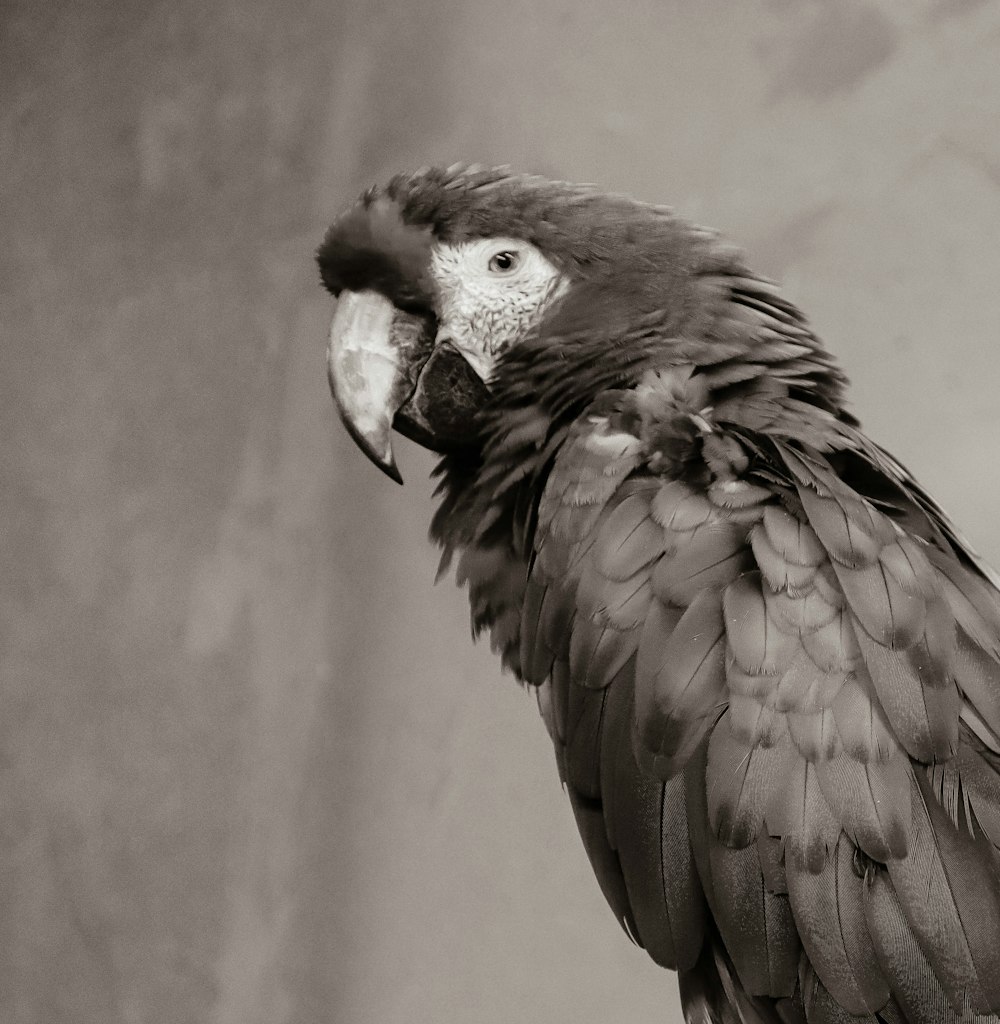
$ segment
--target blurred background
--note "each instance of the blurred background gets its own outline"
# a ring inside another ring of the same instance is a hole
[[[510,1],[154,0],[144,3],[5,0],[0,7],[2,371],[2,644],[0,650],[0,1016],[1,1024],[238,1024],[679,1021],[675,981],[624,939],[592,880],[534,703],[468,638],[466,599],[449,583],[432,588],[437,556],[427,543],[430,456],[400,441],[405,490],[380,477],[345,438],[327,395],[323,352],[332,302],[320,291],[311,255],[328,221],[367,184],[401,169],[460,159],[499,162],[631,192],[726,231],[807,310],[854,380],[855,411],[953,513],[983,553],[1000,564],[1000,408],[997,403],[1000,288],[1000,4],[986,0]]]

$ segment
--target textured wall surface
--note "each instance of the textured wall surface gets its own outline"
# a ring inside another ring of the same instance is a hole
[[[0,7],[2,247],[2,626],[0,694],[0,1022],[15,1024],[258,1024],[679,1020],[674,980],[623,939],[592,880],[534,703],[469,642],[464,597],[447,584],[431,589],[437,557],[424,541],[431,505],[427,455],[401,443],[405,490],[377,476],[340,430],[326,392],[322,353],[331,305],[317,287],[311,254],[328,219],[366,183],[399,169],[460,159],[507,162],[668,202],[739,240],[808,312],[855,381],[855,409],[873,434],[910,465],[995,563],[1000,561],[1000,408],[997,404],[1000,248],[1000,9],[984,0],[703,0],[580,2],[157,0],[133,4],[8,1]]]

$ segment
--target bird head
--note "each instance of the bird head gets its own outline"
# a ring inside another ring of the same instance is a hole
[[[515,388],[522,398],[543,390],[571,406],[581,388],[595,391],[622,381],[640,361],[643,335],[663,337],[664,320],[676,327],[689,311],[685,283],[718,247],[714,235],[680,222],[669,210],[594,189],[508,171],[461,166],[396,176],[383,188],[373,188],[331,225],[316,255],[324,285],[339,299],[330,330],[328,361],[332,391],[342,419],[359,446],[384,472],[399,481],[390,442],[393,429],[435,452],[453,452],[476,443],[481,416],[500,393]]]

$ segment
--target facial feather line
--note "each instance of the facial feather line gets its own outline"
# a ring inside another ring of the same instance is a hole
[[[536,248],[526,241],[510,238],[491,238],[450,244],[438,243],[431,253],[430,272],[439,296],[439,343],[447,342],[460,351],[483,381],[491,379],[498,357],[525,337],[569,287],[565,276]]]

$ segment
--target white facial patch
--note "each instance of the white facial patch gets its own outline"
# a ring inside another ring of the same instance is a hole
[[[491,377],[498,357],[522,338],[536,324],[547,307],[565,291],[568,285],[558,269],[531,244],[523,240],[501,237],[454,244],[438,244],[432,252],[431,270],[440,298],[438,341],[449,342],[462,353],[483,381]]]

